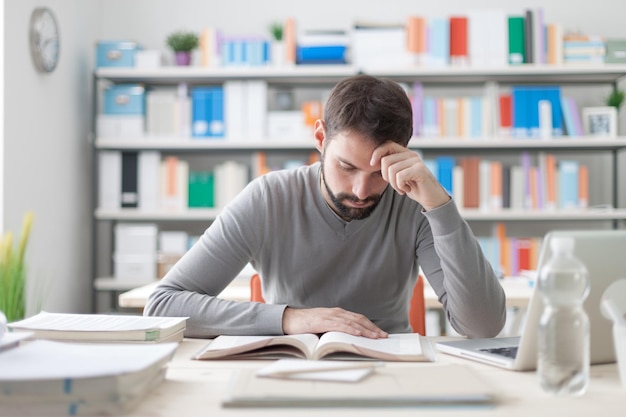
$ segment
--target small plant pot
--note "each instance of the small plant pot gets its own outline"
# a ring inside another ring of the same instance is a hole
[[[181,66],[189,66],[191,62],[191,54],[190,52],[182,51],[179,51],[175,52],[175,59],[176,65]]]
[[[270,50],[271,57],[271,61],[272,65],[277,66],[282,66],[286,64],[286,48],[284,42],[280,41],[275,41],[271,43],[271,52]]]

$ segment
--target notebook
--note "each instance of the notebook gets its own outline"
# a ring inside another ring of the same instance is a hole
[[[575,240],[575,254],[588,268],[590,283],[590,292],[583,306],[589,317],[590,325],[590,360],[592,364],[616,362],[614,349],[611,322],[604,318],[600,310],[600,299],[605,289],[617,279],[626,277],[626,230],[589,230],[587,231],[551,231],[544,237],[537,270],[550,258],[550,240],[556,236],[572,236]],[[482,339],[468,339],[438,342],[435,347],[442,352],[513,370],[522,371],[536,369],[537,355],[537,335],[538,323],[543,310],[543,301],[539,292],[535,288],[528,305],[526,318],[520,336]]]

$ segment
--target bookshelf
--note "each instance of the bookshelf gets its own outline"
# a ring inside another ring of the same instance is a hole
[[[174,86],[181,82],[193,85],[220,85],[231,80],[258,80],[266,82],[269,88],[286,88],[327,89],[343,78],[360,73],[390,78],[405,83],[421,82],[426,86],[452,89],[466,86],[482,89],[486,83],[494,82],[502,85],[551,83],[591,87],[616,85],[626,74],[626,65],[597,65],[599,66],[549,65],[526,65],[495,68],[459,68],[455,67],[435,68],[410,67],[389,69],[381,68],[364,69],[348,65],[335,65],[241,68],[166,67],[157,69],[113,68],[99,68],[94,71],[93,82],[96,95],[94,108],[98,110],[102,83],[140,83],[146,86]],[[97,155],[103,151],[140,151],[151,150],[193,159],[234,157],[252,164],[250,157],[260,151],[270,154],[307,155],[314,150],[312,137],[295,137],[291,140],[261,137],[237,141],[226,138],[152,137],[143,135],[127,137],[99,137],[94,134],[94,172],[93,249],[94,257],[93,278],[95,293],[129,290],[129,285],[112,278],[113,226],[119,222],[155,222],[169,230],[180,226],[199,234],[219,215],[219,208],[197,208],[177,211],[125,209],[105,209],[98,206]],[[505,157],[514,158],[522,152],[538,153],[543,152],[565,153],[570,155],[606,155],[610,162],[608,184],[609,204],[590,201],[590,208],[561,210],[513,209],[492,210],[462,209],[463,216],[473,225],[502,222],[523,224],[528,223],[538,224],[538,229],[547,231],[562,224],[567,226],[590,224],[611,228],[622,227],[626,220],[626,207],[620,207],[624,187],[619,168],[620,157],[626,149],[626,135],[608,139],[589,137],[562,137],[551,139],[504,139],[492,134],[479,138],[443,137],[414,137],[408,146],[427,155],[453,154],[458,156],[479,155],[491,158]]]

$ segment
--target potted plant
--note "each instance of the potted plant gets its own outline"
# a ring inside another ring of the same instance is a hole
[[[615,107],[618,112],[619,112],[620,108],[624,101],[625,97],[625,92],[616,88],[615,88],[607,98],[606,101],[607,106],[610,106]]]
[[[271,60],[273,64],[279,66],[285,64],[285,48],[283,40],[283,24],[275,22],[270,25],[269,30],[272,37],[271,50]]]
[[[26,293],[26,268],[24,257],[29,235],[33,220],[33,212],[27,212],[24,217],[21,237],[17,251],[13,251],[13,233],[7,232],[2,238],[0,244],[0,311],[4,313],[8,322],[12,322],[18,320],[23,319],[25,315]]]
[[[199,39],[196,33],[188,31],[177,31],[172,33],[167,37],[166,42],[167,44],[175,53],[176,64],[182,66],[191,64],[191,52],[199,46]]]

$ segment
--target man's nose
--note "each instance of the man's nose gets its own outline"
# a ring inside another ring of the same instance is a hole
[[[363,200],[369,197],[371,192],[371,186],[372,188],[371,180],[368,175],[362,174],[361,175],[357,175],[354,181],[352,189],[353,194],[359,199]]]

